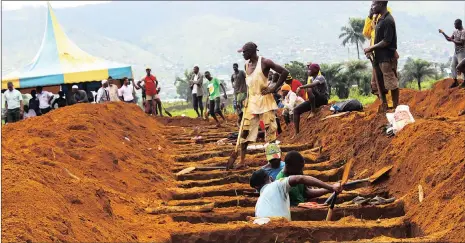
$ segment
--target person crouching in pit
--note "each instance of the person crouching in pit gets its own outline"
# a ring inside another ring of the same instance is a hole
[[[260,194],[255,207],[255,217],[259,218],[272,217],[283,217],[291,221],[290,204],[291,206],[290,197],[290,192],[293,187],[301,185],[306,188],[311,187],[318,187],[323,189],[307,189],[310,190],[315,190],[327,193],[330,192],[340,192],[343,190],[339,182],[332,185],[323,182],[311,176],[298,175],[294,175],[282,178],[277,178],[274,182],[264,169],[259,169],[252,174],[250,181],[250,186],[258,190]],[[300,154],[294,151],[288,153],[293,153],[294,155],[290,158],[286,154],[286,159],[303,159],[295,155],[295,153]],[[313,193],[310,195],[319,195],[320,193]]]

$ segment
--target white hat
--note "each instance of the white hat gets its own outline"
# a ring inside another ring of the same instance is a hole
[[[72,88],[73,89],[78,89],[78,86],[77,85],[73,85]]]
[[[102,85],[103,85],[109,81],[107,80],[103,80],[101,81]]]

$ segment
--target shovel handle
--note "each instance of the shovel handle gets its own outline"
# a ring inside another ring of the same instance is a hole
[[[356,180],[348,182],[343,185],[343,187],[349,186],[369,181],[369,178],[365,178],[367,179]],[[330,203],[335,196],[335,195],[334,191],[333,194],[329,197],[328,198],[328,199],[323,203],[327,205],[330,204]]]
[[[329,207],[326,219],[326,221],[331,221],[332,216],[333,212],[333,211],[337,197],[338,194],[336,193],[333,194],[334,196],[331,201],[330,207]]]

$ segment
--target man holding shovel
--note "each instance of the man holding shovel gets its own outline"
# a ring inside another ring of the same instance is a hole
[[[397,42],[396,27],[394,19],[387,9],[387,1],[373,1],[372,6],[372,13],[380,16],[376,25],[374,45],[364,49],[365,54],[368,56],[374,55],[374,60],[371,59],[375,68],[375,71],[380,71],[383,80],[384,88],[391,91],[392,100],[394,109],[396,108],[399,102],[399,95],[400,93],[397,72],[397,66],[398,58],[396,50],[397,50]],[[388,107],[384,94],[382,91],[382,86],[378,83],[382,80],[378,80],[377,88],[382,102],[379,112],[385,112]],[[377,73],[375,72],[373,77],[376,78],[378,77]]]
[[[276,134],[277,128],[275,112],[278,108],[273,95],[282,85],[289,73],[286,69],[270,60],[257,55],[257,45],[252,42],[247,42],[238,52],[243,52],[243,56],[246,61],[245,67],[246,75],[246,83],[248,87],[248,96],[246,102],[237,144],[236,149],[231,156],[227,164],[228,170],[232,167],[238,155],[237,149],[239,144],[241,148],[241,155],[239,168],[245,166],[244,161],[248,143],[256,141],[258,133],[260,121],[263,121],[265,128],[265,141],[272,144],[276,139]],[[268,86],[268,75],[271,69],[280,74],[280,78],[276,84],[272,86]]]

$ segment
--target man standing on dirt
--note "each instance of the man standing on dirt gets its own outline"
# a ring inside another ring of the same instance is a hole
[[[217,127],[220,127],[220,123],[215,114],[218,114],[226,123],[226,120],[221,110],[221,100],[220,87],[223,89],[224,93],[224,98],[227,99],[227,97],[226,90],[224,86],[217,78],[213,78],[208,70],[205,73],[205,78],[209,81],[208,85],[209,111],[210,115],[213,117],[217,124]]]
[[[39,101],[39,106],[40,110],[43,115],[51,111],[51,101],[53,100],[54,96],[51,92],[45,91],[44,91],[42,86],[38,86],[36,89],[37,93],[37,97]]]
[[[234,73],[232,74],[231,79],[232,86],[234,89],[234,102],[236,105],[236,112],[239,118],[238,119],[238,126],[240,126],[240,123],[242,119],[244,102],[247,96],[247,87],[245,79],[246,79],[246,75],[244,71],[238,69],[238,64],[234,62],[233,67]]]
[[[204,76],[199,72],[199,68],[196,64],[193,69],[193,73],[190,80],[190,86],[192,90],[192,101],[194,109],[197,114],[197,118],[199,118],[203,117],[203,109],[204,111],[203,102],[203,80]],[[199,107],[200,109],[200,114],[199,111]]]
[[[465,31],[462,24],[462,19],[458,19],[454,21],[454,26],[456,30],[454,31],[451,37],[448,36],[441,30],[438,31],[443,34],[447,41],[452,42],[454,43],[455,49],[455,50],[451,65],[452,74],[454,81],[455,82],[451,85],[451,89],[458,86],[457,73],[457,66],[461,61],[465,59]],[[465,88],[465,81],[464,81],[460,87]],[[462,71],[462,75],[465,79],[465,75]]]
[[[98,90],[97,92],[96,103],[102,103],[109,102],[110,100],[108,84],[108,80],[102,80],[102,85]]]
[[[145,106],[145,112],[148,114],[155,114],[156,112],[156,108],[155,97],[157,93],[157,88],[158,82],[155,76],[151,74],[151,70],[148,66],[146,69],[146,74],[147,74],[142,80],[138,81],[137,86],[137,87],[141,87],[141,83],[144,82],[145,95],[146,99]]]
[[[5,108],[7,112],[7,122],[9,123],[13,123],[19,121],[24,111],[22,94],[18,90],[14,89],[13,83],[9,81],[7,85],[9,89],[4,92],[5,102]]]
[[[247,42],[238,52],[243,52],[243,56],[246,61],[245,67],[246,77],[246,83],[248,87],[248,97],[245,105],[243,118],[242,131],[240,139],[240,163],[238,168],[245,166],[244,161],[247,149],[247,145],[251,142],[255,142],[257,138],[260,121],[263,121],[265,129],[265,141],[268,143],[274,143],[276,139],[277,126],[275,112],[278,108],[273,96],[273,93],[277,92],[285,80],[289,73],[286,69],[270,60],[257,55],[257,45],[252,42]],[[268,86],[268,75],[271,69],[280,74],[278,82],[273,86]],[[229,159],[227,167],[228,169],[232,168],[237,157],[237,153],[233,153]]]
[[[119,97],[118,96],[118,87],[115,82],[117,81],[111,77],[113,76],[109,76],[108,79],[109,85],[109,89],[110,101],[112,102],[116,102],[120,101]]]
[[[373,13],[379,15],[380,15],[376,28],[374,45],[364,49],[365,54],[369,55],[374,52],[374,65],[379,65],[382,75],[384,83],[384,88],[391,91],[392,100],[394,109],[396,108],[399,102],[399,95],[400,95],[398,78],[397,73],[397,58],[396,54],[397,46],[397,40],[396,27],[394,19],[387,9],[388,1],[373,1],[372,5]],[[383,112],[388,109],[387,102],[382,105],[380,111]]]

